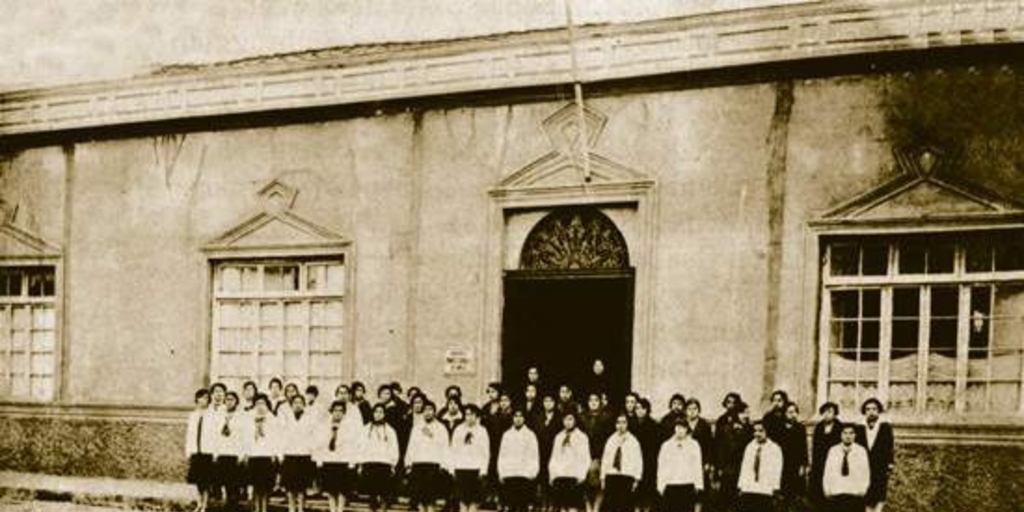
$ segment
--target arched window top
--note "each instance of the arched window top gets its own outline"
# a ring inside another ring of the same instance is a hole
[[[527,237],[521,253],[520,268],[524,270],[574,270],[619,269],[629,268],[628,248],[625,239],[612,220],[594,207],[562,207],[554,210],[537,223]]]

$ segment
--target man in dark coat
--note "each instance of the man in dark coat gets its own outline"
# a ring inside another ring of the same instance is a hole
[[[827,402],[819,407],[819,412],[821,419],[815,427],[812,436],[812,448],[808,496],[816,510],[823,510],[827,505],[823,493],[823,484],[824,468],[830,448],[841,442],[841,423],[839,419],[839,406],[832,402]]]
[[[870,398],[862,404],[861,411],[865,418],[865,424],[857,426],[856,441],[867,449],[870,469],[870,484],[865,499],[867,510],[881,510],[887,497],[888,479],[893,469],[894,455],[894,436],[891,424],[882,420],[880,416],[883,411],[883,407],[880,401],[874,398]]]
[[[803,424],[799,419],[799,406],[795,403],[791,402],[785,406],[785,416],[786,420],[778,442],[783,454],[783,464],[781,486],[781,496],[785,510],[801,510],[806,493],[805,479],[808,468],[808,448],[806,430]]]
[[[730,511],[737,509],[738,491],[737,485],[745,449],[753,437],[753,433],[746,404],[741,401],[727,405],[727,410],[718,420],[716,424],[715,445],[715,463],[719,485],[719,510]],[[729,402],[728,395],[725,402]]]

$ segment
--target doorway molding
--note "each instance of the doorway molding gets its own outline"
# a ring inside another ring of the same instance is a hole
[[[568,104],[541,123],[553,147],[550,151],[519,170],[510,173],[489,191],[488,230],[484,283],[484,295],[480,339],[481,347],[479,379],[480,389],[488,382],[501,379],[502,306],[504,301],[505,245],[508,218],[518,212],[533,210],[550,211],[563,206],[627,207],[636,212],[638,232],[635,244],[629,245],[630,261],[635,270],[633,331],[632,388],[653,389],[653,346],[655,262],[654,246],[657,230],[656,182],[648,175],[605,157],[594,151],[588,151],[590,174],[585,176],[582,154],[577,138],[575,104]],[[588,106],[584,118],[588,136],[588,148],[596,148],[608,118],[604,114]]]

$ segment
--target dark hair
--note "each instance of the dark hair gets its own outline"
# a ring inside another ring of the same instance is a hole
[[[677,417],[675,421],[674,422],[674,426],[683,426],[687,431],[688,432],[692,432],[692,430],[689,424],[685,419],[681,417]]]
[[[437,407],[435,403],[424,396],[422,395],[416,395],[419,396],[423,396],[423,405],[422,407],[425,411],[428,407],[434,409],[434,410],[436,414],[437,408]]]
[[[407,395],[412,396],[414,396],[418,394],[424,394],[422,390],[417,386],[410,386],[407,391]]]
[[[759,426],[765,427],[763,419],[758,418],[751,421],[751,428],[753,428]]]
[[[840,433],[848,429],[853,430],[855,434],[856,432],[856,425],[853,423],[848,422],[844,423],[839,424]]]
[[[638,392],[633,391],[629,391],[625,396],[625,398],[633,397],[636,401],[640,401],[641,397]]]
[[[400,393],[402,392],[403,388],[400,382],[398,381],[394,381],[389,384],[389,385],[393,392]]]
[[[524,393],[527,388],[534,388],[535,391],[539,391],[539,389],[536,383],[527,383],[524,387]]]
[[[217,382],[213,384],[209,387],[211,394],[216,388],[220,388],[222,391],[227,392],[227,388],[225,384],[221,382]]]
[[[698,399],[691,397],[684,402],[686,408],[687,408],[691,405],[696,405],[699,413],[702,409],[700,401]]]
[[[229,398],[232,397],[234,398],[236,402],[240,402],[238,394],[234,391],[230,391],[226,393],[225,398]]]
[[[375,404],[374,404],[371,409],[371,414],[375,413],[377,409],[380,409],[381,411],[386,413],[386,408],[384,404],[379,402]]]
[[[293,382],[290,382],[285,385],[284,389],[286,390],[290,388],[295,390],[298,395],[299,388],[297,384]]]
[[[840,410],[839,405],[834,402],[824,402],[818,409],[819,414],[824,414],[827,409],[832,409],[835,416],[839,416]]]
[[[743,402],[740,394],[736,392],[729,392],[724,396],[722,403],[722,407],[726,407],[729,400],[731,397],[737,404],[737,405]]]
[[[551,399],[553,401],[557,403],[557,399],[554,394],[548,393],[544,393],[541,397],[542,402],[547,399]]]
[[[259,393],[254,396],[253,402],[254,406],[262,401],[269,410],[271,407],[269,396],[263,393]]]
[[[319,395],[319,388],[315,385],[308,385],[304,391],[308,394],[313,394],[313,395],[318,397]]]
[[[776,396],[781,396],[784,404],[789,402],[789,397],[787,392],[780,389],[774,390],[769,398],[773,401]]]
[[[283,387],[283,383],[281,379],[277,377],[274,377],[269,380],[268,387],[272,387],[275,383],[279,386]]]
[[[677,401],[681,403],[685,406],[685,405],[687,401],[683,394],[679,393],[674,393],[671,397],[669,401],[669,405],[670,405]]]
[[[790,401],[785,404],[783,410],[787,410],[791,407],[795,408],[798,414],[800,412],[800,408],[798,404],[796,402]]]
[[[521,416],[525,419],[526,414],[524,410],[521,408],[517,407],[513,409],[512,414],[513,417],[517,416]]]
[[[353,381],[349,387],[349,389],[353,391],[357,388],[362,389],[365,394],[366,388],[366,387],[364,383],[360,381],[356,380],[358,381]]]
[[[475,404],[470,403],[464,406],[463,410],[465,414],[472,413],[478,417],[481,415],[481,411],[479,407]]]
[[[649,414],[651,411],[651,405],[650,401],[646,398],[641,398],[637,401],[637,405],[640,406],[646,410],[647,410]]]
[[[452,392],[456,392],[460,397],[462,395],[462,391],[460,386],[456,385],[452,384],[454,385],[449,385],[446,389],[444,395],[447,399]]]
[[[329,410],[332,412],[337,408],[339,408],[344,412],[346,411],[347,407],[346,403],[342,401],[338,400],[336,400],[332,402]]]
[[[871,397],[864,401],[861,407],[861,414],[866,416],[866,409],[868,404],[874,403],[877,407],[880,413],[884,413],[884,408],[880,400],[874,397]]]
[[[377,395],[380,396],[380,394],[386,390],[387,391],[391,392],[393,391],[392,387],[388,384],[381,384],[380,386],[379,384],[377,391]]]
[[[335,389],[335,395],[337,395],[338,391],[344,388],[347,392],[351,393],[352,390],[350,386],[345,384],[346,383],[340,383]]]
[[[736,403],[734,410],[735,413],[739,413],[744,412],[749,408],[748,404],[744,402],[741,400]]]
[[[207,388],[200,388],[195,391],[194,396],[194,400],[198,400],[201,398],[207,397],[211,394]]]
[[[571,410],[569,410],[562,414],[562,418],[563,422],[566,417],[571,417],[577,422],[579,422],[579,418],[577,416],[576,412]]]
[[[256,391],[258,391],[258,387],[256,383],[252,380],[248,380],[243,383],[242,388],[243,390],[250,386]]]
[[[500,382],[494,381],[496,382],[491,382],[487,384],[487,389],[492,389],[500,394],[502,390],[502,387]]]
[[[303,405],[307,405],[306,402],[304,395],[300,394],[296,394],[289,400],[289,404],[293,405],[296,401],[301,400]]]

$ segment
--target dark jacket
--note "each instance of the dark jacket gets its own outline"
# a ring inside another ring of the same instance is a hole
[[[715,464],[714,457],[714,439],[711,426],[704,418],[698,417],[695,425],[692,429],[691,435],[698,443],[701,449],[702,461],[705,466]]]
[[[743,422],[735,415],[728,413],[721,416],[716,423],[716,433],[714,438],[715,450],[715,464],[717,469],[733,480],[738,476],[742,462],[745,449],[753,437],[753,432],[749,423]]]
[[[830,449],[841,442],[841,429],[842,423],[837,419],[832,425],[831,430],[827,432],[825,424],[820,422],[816,425],[813,432],[809,487],[809,498],[820,504],[823,500],[822,481],[825,463]]]
[[[873,446],[868,447],[866,426],[860,424],[856,431],[856,442],[867,448],[870,471],[870,485],[865,499],[867,504],[874,505],[886,499],[889,473],[889,467],[894,461],[894,436],[892,427],[889,423],[880,421],[877,425],[878,432]]]
[[[599,459],[602,457],[605,443],[612,433],[613,428],[611,416],[604,409],[594,412],[589,410],[583,413],[580,417],[580,426],[583,431],[587,433],[590,446],[590,454],[592,459]]]
[[[529,426],[536,436],[538,443],[541,476],[546,476],[548,463],[550,459],[555,436],[563,429],[562,418],[556,409],[549,418],[545,412],[541,411],[533,418],[533,422]]]
[[[807,466],[808,458],[808,446],[806,429],[802,423],[792,423],[786,422],[782,429],[778,443],[781,448],[783,456],[783,466],[781,486],[782,493],[793,496],[805,494],[805,482],[800,473],[801,468]]]

